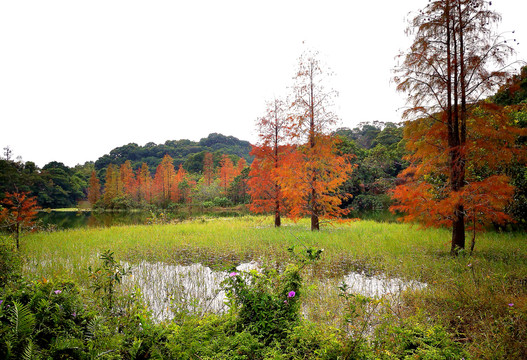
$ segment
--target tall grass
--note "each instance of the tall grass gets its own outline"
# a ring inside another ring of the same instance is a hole
[[[437,229],[420,230],[407,224],[381,223],[370,221],[360,221],[342,225],[328,226],[319,232],[310,232],[307,222],[292,223],[286,222],[282,228],[272,228],[270,219],[263,216],[189,221],[174,225],[123,226],[107,228],[90,228],[30,234],[23,239],[22,250],[33,265],[53,262],[52,271],[60,275],[62,271],[70,272],[68,263],[74,264],[73,272],[87,265],[104,250],[111,249],[117,258],[133,263],[145,260],[153,262],[160,261],[170,264],[186,264],[198,262],[217,267],[225,266],[251,260],[265,259],[281,262],[287,260],[287,248],[293,246],[316,246],[325,249],[320,269],[322,277],[339,276],[352,270],[387,273],[417,280],[432,281],[438,278],[450,278],[459,272],[459,267],[474,261],[477,267],[503,273],[524,271],[527,260],[527,244],[524,233],[488,233],[480,235],[475,253],[470,257],[451,258],[448,254],[450,234],[447,230]]]

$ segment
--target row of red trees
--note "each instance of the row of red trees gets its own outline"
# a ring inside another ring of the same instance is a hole
[[[193,191],[198,184],[202,186],[211,186],[215,184],[221,189],[220,194],[226,195],[231,184],[247,165],[244,158],[239,159],[236,165],[228,155],[223,155],[218,169],[215,170],[211,153],[205,153],[202,176],[198,179],[190,174],[181,166],[176,170],[173,159],[169,155],[165,155],[155,172],[153,178],[146,162],[134,173],[130,161],[127,161],[119,167],[112,164],[107,167],[103,190],[95,171],[93,171],[88,185],[88,200],[92,205],[98,203],[104,207],[109,208],[117,201],[127,199],[137,203],[153,204],[164,207],[171,203],[191,203]]]

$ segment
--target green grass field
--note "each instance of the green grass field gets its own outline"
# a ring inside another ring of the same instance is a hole
[[[325,226],[320,232],[310,232],[307,220],[296,223],[286,222],[282,228],[274,228],[270,217],[249,217],[189,221],[173,225],[127,226],[28,234],[21,239],[21,250],[26,260],[25,273],[34,278],[54,278],[71,279],[86,287],[86,268],[98,261],[99,254],[108,249],[114,252],[117,259],[133,264],[141,261],[186,264],[198,262],[218,270],[252,260],[279,265],[289,262],[288,246],[324,248],[323,259],[305,274],[304,313],[315,321],[335,326],[342,324],[343,309],[338,296],[337,286],[343,276],[353,271],[370,275],[379,274],[427,283],[426,289],[406,292],[392,309],[401,319],[418,314],[443,324],[477,357],[485,358],[488,353],[496,358],[512,354],[524,354],[527,346],[521,342],[527,335],[527,242],[525,233],[479,233],[474,254],[462,254],[454,259],[449,254],[450,231],[442,229],[420,230],[405,224],[364,221]]]
[[[383,223],[360,221],[347,224],[328,225],[319,232],[309,232],[307,222],[289,223],[278,229],[272,227],[270,218],[261,217],[234,218],[191,221],[173,225],[129,226],[105,228],[86,228],[74,230],[29,234],[22,239],[22,250],[33,264],[53,262],[54,266],[46,267],[57,275],[74,274],[78,267],[85,267],[104,250],[111,249],[119,259],[133,262],[142,260],[161,261],[172,264],[180,263],[201,262],[208,265],[219,266],[250,260],[287,260],[287,248],[291,246],[316,246],[325,249],[322,265],[329,268],[321,275],[325,277],[356,270],[380,271],[417,280],[431,281],[450,276],[449,270],[472,263],[483,271],[497,272],[503,275],[510,274],[525,275],[527,259],[527,245],[525,233],[478,233],[476,249],[472,257],[462,256],[454,260],[448,255],[450,234],[447,230],[437,229],[420,230],[405,224]],[[77,263],[76,270],[61,266],[61,262]]]

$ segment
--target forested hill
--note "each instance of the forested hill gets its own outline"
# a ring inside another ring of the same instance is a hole
[[[150,142],[142,146],[132,143],[115,148],[105,155],[96,160],[95,167],[98,170],[105,168],[110,164],[121,165],[126,161],[130,160],[134,169],[138,168],[144,162],[148,165],[150,169],[155,169],[159,164],[164,156],[168,154],[174,159],[174,165],[178,166],[182,163],[187,171],[193,172],[197,172],[201,171],[204,153],[207,152],[221,154],[235,155],[246,160],[249,164],[251,161],[250,151],[251,147],[250,143],[232,136],[227,136],[216,133],[211,133],[206,137],[197,142],[185,139],[179,140],[168,140],[163,144],[157,144]]]

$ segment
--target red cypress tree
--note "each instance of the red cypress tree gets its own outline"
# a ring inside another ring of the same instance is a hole
[[[220,164],[219,176],[220,180],[220,186],[223,190],[224,195],[226,195],[230,184],[231,184],[234,179],[235,169],[232,161],[228,155],[223,154]]]
[[[138,192],[138,201],[144,201],[148,203],[152,203],[152,180],[150,172],[146,163],[142,163],[141,168],[137,170],[137,174],[136,176],[137,180]]]
[[[166,206],[172,200],[175,189],[175,178],[176,174],[175,169],[173,164],[173,160],[171,156],[167,154],[163,158],[161,162],[157,167],[154,179],[154,197],[159,204]]]
[[[204,183],[206,186],[210,186],[214,180],[214,168],[213,157],[212,153],[207,152],[204,154],[203,169],[203,179]]]
[[[20,232],[25,228],[31,227],[34,223],[34,220],[39,209],[37,205],[36,197],[32,197],[26,192],[16,192],[12,193],[7,193],[4,199],[0,203],[4,207],[0,213],[0,222],[6,227],[10,228],[15,234],[16,245],[17,251],[19,248],[19,244]]]
[[[122,185],[123,189],[123,193],[132,199],[136,201],[138,200],[138,193],[137,182],[131,164],[130,160],[128,160],[123,164],[121,165],[120,170],[120,178]]]
[[[469,126],[478,125],[469,119],[479,99],[489,95],[509,76],[505,59],[514,52],[505,39],[493,33],[493,26],[501,19],[500,15],[489,9],[490,2],[485,0],[436,0],[431,2],[410,21],[408,33],[415,34],[415,38],[409,50],[401,55],[402,63],[396,70],[397,75],[394,79],[398,86],[398,90],[408,93],[409,108],[404,114],[419,122],[419,126],[426,126],[422,144],[430,154],[436,152],[429,148],[426,142],[435,142],[439,135],[445,137],[441,149],[446,148],[446,154],[439,150],[448,170],[430,168],[422,162],[429,159],[436,164],[440,163],[431,157],[425,156],[420,158],[421,166],[430,169],[429,175],[440,173],[447,177],[445,185],[449,188],[450,200],[461,200],[449,208],[452,230],[451,251],[453,255],[465,247],[466,204],[458,194],[465,192],[471,147],[467,140],[472,130]],[[410,175],[408,170],[403,176]],[[422,169],[419,174],[425,175]],[[416,154],[423,153],[420,149]],[[402,190],[397,193],[402,196]]]
[[[349,158],[337,155],[335,144],[338,140],[329,135],[334,125],[338,122],[338,117],[332,112],[333,100],[337,95],[336,91],[324,88],[324,79],[332,74],[323,66],[316,53],[306,53],[299,59],[299,69],[295,80],[291,120],[291,138],[299,145],[297,151],[291,153],[285,161],[286,165],[280,168],[279,182],[283,194],[291,208],[290,214],[294,217],[309,213],[311,220],[311,230],[319,230],[320,226],[319,222],[321,218],[331,219],[339,218],[349,212],[339,207],[343,199],[349,195],[337,193],[337,188],[349,177],[353,168]]]
[[[103,196],[103,201],[106,208],[111,207],[113,200],[122,195],[122,191],[123,189],[121,181],[118,167],[112,164],[110,164],[107,169],[106,174],[105,180],[105,184]]]
[[[100,182],[96,174],[95,170],[93,170],[91,174],[91,176],[89,180],[88,191],[88,200],[92,206],[93,207],[99,199],[101,195],[100,192]]]
[[[287,117],[284,110],[285,106],[282,101],[275,99],[274,102],[267,105],[267,113],[264,117],[257,119],[257,124],[259,139],[259,144],[252,148],[251,155],[255,157],[251,165],[248,183],[248,192],[251,198],[250,210],[257,213],[270,212],[274,212],[274,221],[275,227],[281,226],[281,215],[284,213],[285,209],[279,183],[277,177],[278,168],[282,166],[286,141]]]

